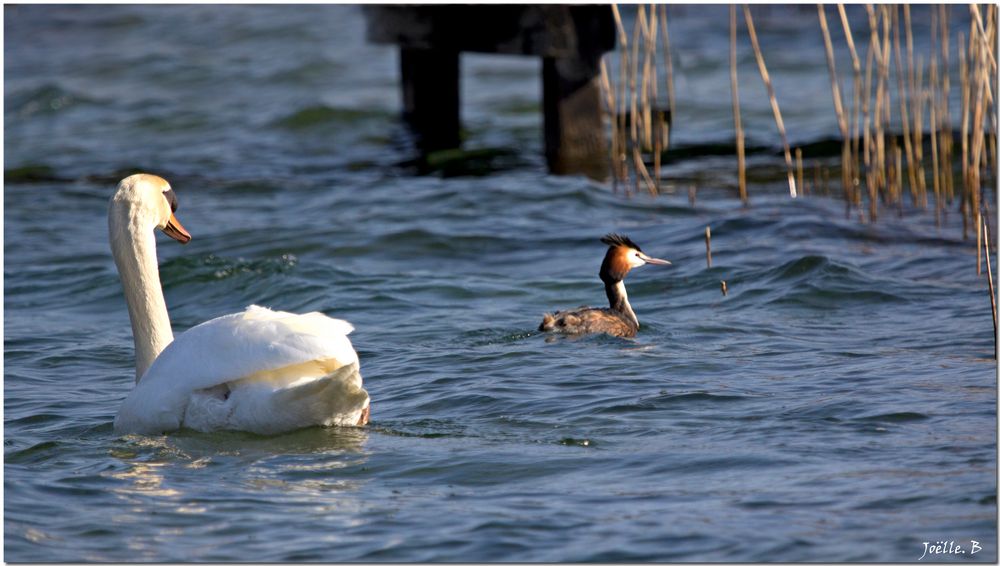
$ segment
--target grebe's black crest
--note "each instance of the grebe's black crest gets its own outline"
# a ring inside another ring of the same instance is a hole
[[[641,248],[636,244],[627,236],[614,233],[609,233],[600,239],[601,242],[609,246],[620,246],[629,247],[641,252]]]

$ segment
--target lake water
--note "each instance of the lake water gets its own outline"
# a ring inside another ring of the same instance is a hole
[[[841,201],[818,196],[789,200],[780,180],[751,184],[749,209],[731,196],[736,165],[730,157],[687,160],[668,171],[668,195],[624,197],[605,183],[546,175],[542,155],[537,61],[474,55],[462,60],[466,147],[492,149],[471,174],[412,175],[410,146],[399,123],[395,50],[365,43],[363,17],[357,7],[124,6],[5,6],[4,355],[4,549],[6,561],[917,561],[928,542],[953,541],[968,552],[933,559],[992,562],[997,559],[997,367],[986,279],[975,274],[975,243],[964,240],[955,208],[938,228],[931,213],[908,208],[873,225],[845,218]],[[119,178],[139,169],[165,175],[179,194],[179,217],[195,238],[187,247],[159,237],[161,274],[176,331],[254,303],[291,311],[317,310],[349,320],[373,404],[372,423],[364,429],[309,429],[269,438],[235,433],[116,437],[111,421],[134,382],[130,325],[106,238],[106,203]],[[680,10],[671,25],[680,64],[676,143],[715,143],[731,139],[724,8]],[[786,46],[769,61],[793,143],[836,133],[814,10],[770,8],[757,22],[763,44]],[[626,282],[642,326],[637,338],[548,339],[535,331],[543,311],[605,301],[597,271],[605,249],[597,238],[611,230],[629,234],[649,253],[675,265],[637,269]],[[761,142],[777,148],[766,98],[748,85],[744,118]],[[712,226],[713,268],[705,267],[704,227]],[[741,72],[756,80],[750,53]]]

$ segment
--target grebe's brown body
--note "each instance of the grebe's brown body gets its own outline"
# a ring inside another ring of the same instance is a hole
[[[636,335],[639,327],[638,320],[629,303],[623,280],[631,269],[647,264],[660,265],[670,265],[669,261],[650,257],[643,253],[639,247],[626,236],[610,234],[600,239],[609,247],[600,270],[600,277],[604,284],[609,303],[609,308],[596,308],[586,307],[544,315],[538,330],[543,331],[570,334],[604,333],[615,336],[632,337]]]

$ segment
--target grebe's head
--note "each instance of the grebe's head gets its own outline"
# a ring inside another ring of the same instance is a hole
[[[651,257],[642,252],[639,246],[626,236],[617,234],[609,234],[601,238],[601,242],[609,246],[608,250],[601,267],[600,276],[604,282],[615,282],[623,280],[630,270],[647,264],[660,265],[671,265],[670,261]]]
[[[159,176],[147,174],[136,174],[123,179],[119,184],[111,200],[110,215],[138,230],[160,229],[169,236],[183,243],[190,241],[191,237],[174,215],[177,208],[177,199],[168,182]]]

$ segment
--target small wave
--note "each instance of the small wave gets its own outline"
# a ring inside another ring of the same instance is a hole
[[[626,413],[636,411],[647,411],[658,410],[670,407],[684,407],[692,404],[711,403],[730,403],[749,400],[751,396],[737,395],[717,394],[701,391],[671,394],[665,393],[652,397],[643,398],[633,403],[620,404],[600,409],[600,413]]]
[[[274,122],[275,126],[288,129],[306,129],[320,126],[337,125],[351,126],[368,121],[386,121],[391,119],[391,113],[382,110],[332,107],[325,105],[317,105],[300,109]]]
[[[857,418],[856,421],[865,422],[887,422],[900,423],[926,420],[930,418],[929,416],[918,412],[896,412]]]
[[[825,256],[817,255],[807,255],[785,263],[779,267],[772,269],[769,274],[773,280],[796,280],[815,273],[842,275],[850,273],[849,268],[843,265],[837,264]]]
[[[270,275],[288,272],[295,268],[298,262],[297,257],[289,253],[279,257],[248,260],[243,258],[231,259],[209,254],[201,257],[181,256],[167,261],[160,268],[165,287],[177,286],[192,283],[222,280],[245,274]]]
[[[79,105],[91,104],[96,101],[84,95],[67,89],[55,84],[47,84],[22,92],[13,94],[10,106],[16,115],[23,118],[39,115],[53,114],[65,111]]]
[[[732,278],[730,287],[734,290],[747,288],[738,295],[745,298],[760,297],[767,305],[788,305],[801,307],[827,309],[860,304],[904,303],[910,300],[897,290],[897,285],[890,281],[871,276],[852,266],[840,263],[824,255],[806,255],[757,273],[749,271]]]
[[[60,452],[62,448],[62,444],[57,441],[44,441],[27,448],[20,450],[6,453],[4,457],[7,464],[26,464],[42,462],[46,461]]]
[[[884,291],[855,289],[846,288],[842,289],[825,289],[821,286],[809,283],[796,288],[767,303],[773,305],[787,305],[823,309],[830,309],[849,305],[864,304],[878,305],[888,303],[904,303],[909,301],[904,297]]]

